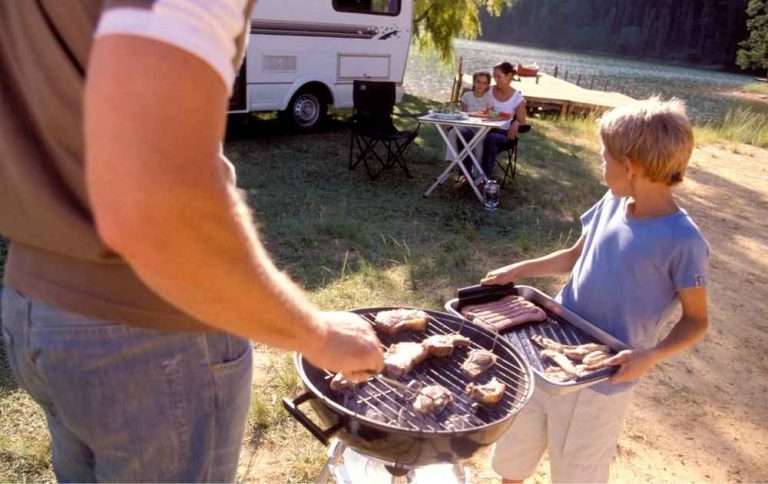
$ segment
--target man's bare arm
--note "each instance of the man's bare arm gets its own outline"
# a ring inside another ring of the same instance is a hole
[[[85,94],[87,184],[98,229],[107,244],[122,256],[152,289],[182,310],[211,326],[280,348],[301,350],[308,355],[328,353],[328,333],[331,325],[273,265],[259,242],[248,210],[230,182],[219,150],[226,123],[227,88],[211,66],[185,51],[154,40],[128,35],[110,35],[98,38],[92,51]],[[378,358],[372,358],[369,368],[378,369]]]

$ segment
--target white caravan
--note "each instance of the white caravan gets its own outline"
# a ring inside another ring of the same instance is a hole
[[[230,113],[246,113],[258,111],[280,111],[281,115],[301,130],[311,130],[322,121],[329,105],[341,108],[352,107],[352,81],[358,79],[392,81],[402,85],[412,31],[412,0],[258,0],[253,14],[249,45],[245,61],[236,80],[230,104]]]

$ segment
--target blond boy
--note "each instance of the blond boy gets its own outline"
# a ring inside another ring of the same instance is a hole
[[[503,284],[528,277],[570,273],[570,278],[557,298],[562,304],[626,343],[634,349],[620,352],[606,363],[620,367],[609,381],[565,396],[554,397],[538,391],[494,449],[492,465],[505,482],[518,482],[532,475],[545,451],[549,450],[552,480],[556,482],[604,482],[608,480],[610,463],[614,455],[623,417],[638,379],[658,362],[689,347],[703,336],[707,329],[706,280],[709,246],[688,214],[675,203],[671,188],[682,181],[693,147],[693,135],[681,100],[664,101],[654,98],[608,112],[600,121],[599,133],[602,144],[603,177],[610,191],[581,217],[582,235],[574,246],[539,258],[516,263],[491,271],[482,282],[486,284]],[[668,316],[680,301],[682,316],[668,335],[662,339],[660,333]]]

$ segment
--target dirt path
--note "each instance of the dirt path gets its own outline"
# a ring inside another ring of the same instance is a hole
[[[710,272],[710,330],[706,338],[690,351],[666,361],[649,374],[638,387],[619,445],[619,452],[611,472],[613,482],[745,482],[768,481],[768,355],[768,219],[768,150],[742,145],[712,145],[696,150],[686,181],[678,192],[680,202],[693,216],[711,244],[712,252]],[[474,482],[499,481],[487,465],[487,452],[472,460]],[[548,464],[545,460],[534,477],[534,482],[549,482]],[[256,464],[280,465],[261,458]]]

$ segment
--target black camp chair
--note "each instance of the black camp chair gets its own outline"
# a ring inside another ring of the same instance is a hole
[[[508,140],[502,145],[500,147],[499,151],[506,151],[507,155],[507,162],[504,166],[498,157],[495,163],[505,172],[500,186],[503,188],[508,178],[514,179],[516,174],[518,149],[519,145],[519,135],[530,131],[532,126],[523,124],[519,126],[518,137],[512,140]]]
[[[383,171],[398,164],[408,178],[413,178],[403,156],[406,149],[417,136],[420,124],[413,130],[400,130],[395,127],[392,116],[395,114],[400,117],[418,117],[420,114],[399,114],[393,113],[396,97],[396,87],[394,82],[361,81],[357,80],[353,82],[353,123],[350,143],[349,160],[349,169],[353,170],[362,163],[371,180],[375,180]]]

